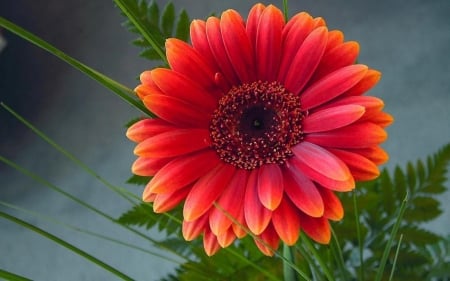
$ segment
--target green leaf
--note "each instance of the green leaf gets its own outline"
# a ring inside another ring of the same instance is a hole
[[[405,215],[404,219],[409,222],[424,222],[429,221],[438,217],[443,211],[439,208],[440,202],[435,199],[430,197],[418,196],[411,200],[410,205],[406,214]]]
[[[403,172],[399,166],[396,166],[394,174],[394,185],[395,191],[397,198],[404,198],[406,194],[406,180],[405,176]]]
[[[167,68],[167,62],[165,56],[165,40],[170,37],[175,37],[187,42],[189,38],[189,18],[185,10],[182,10],[177,17],[175,7],[173,3],[169,2],[165,7],[161,13],[158,4],[154,1],[148,3],[143,0],[114,0],[127,18],[124,24],[130,32],[138,34],[140,36],[132,42],[143,49],[139,55],[150,60],[162,60]]]
[[[189,39],[189,24],[190,20],[186,10],[183,9],[180,14],[176,29],[175,37],[181,40],[186,41]]]
[[[175,18],[175,8],[172,2],[170,2],[165,6],[161,20],[161,26],[163,33],[166,37],[170,37],[172,35],[174,26]]]
[[[136,185],[145,185],[149,182],[152,177],[143,176],[133,175],[126,181],[126,183]]]
[[[404,237],[406,243],[414,243],[412,244],[423,246],[429,244],[433,244],[439,242],[442,238],[438,235],[431,232],[427,230],[419,228],[420,227],[407,225],[408,226],[402,227],[401,232],[403,233]]]

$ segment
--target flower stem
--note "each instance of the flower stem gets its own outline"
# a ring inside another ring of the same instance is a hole
[[[365,279],[364,276],[364,265],[363,248],[361,232],[360,227],[359,213],[358,211],[356,195],[356,191],[354,191],[352,195],[353,199],[354,212],[355,216],[355,221],[357,236],[358,240],[359,256],[360,263],[359,272],[360,280],[362,281]]]
[[[288,20],[288,0],[283,0],[283,11],[285,22],[289,21]]]
[[[283,257],[286,259],[283,259],[283,265],[284,281],[298,281],[298,280],[296,276],[295,271],[286,261],[288,261],[293,264],[295,264],[294,260],[294,256],[292,250],[292,248],[285,244],[283,244]]]

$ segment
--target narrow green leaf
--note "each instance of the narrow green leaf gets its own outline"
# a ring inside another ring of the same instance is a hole
[[[130,277],[119,271],[113,267],[107,264],[84,251],[48,232],[44,231],[44,230],[26,222],[8,214],[0,211],[0,216],[15,223],[35,232],[52,241],[70,250],[93,263],[106,270],[112,273],[119,278],[123,280],[135,280]]]
[[[151,177],[144,176],[132,175],[126,182],[126,183],[135,185],[139,185],[141,186],[145,185],[150,181]]]
[[[165,37],[171,37],[174,28],[175,22],[175,8],[173,3],[171,2],[170,2],[165,6],[161,20],[161,25],[163,33]]]
[[[284,281],[298,281],[295,272],[287,263],[283,262]],[[283,255],[285,258],[287,260],[293,264],[295,264],[293,252],[292,254],[292,248],[287,245],[283,243]]]
[[[401,234],[399,240],[396,250],[394,258],[393,264],[390,275],[389,280],[390,281],[392,280],[395,270],[400,249],[403,237],[403,234]]]
[[[418,179],[419,179],[419,183],[422,184],[424,183],[426,174],[423,162],[419,159],[417,162],[416,166]]]
[[[0,270],[0,278],[5,280],[14,281],[32,281],[32,279],[29,279],[11,272],[1,269]]]
[[[395,193],[398,199],[403,198],[404,198],[406,194],[406,179],[404,174],[402,170],[399,166],[396,166],[394,173],[394,179]]]
[[[151,24],[156,27],[159,25],[159,17],[160,19],[159,11],[159,7],[155,1],[152,1],[150,5],[148,7],[148,18]],[[143,1],[141,0],[140,7],[141,10],[146,10],[147,8],[147,6],[146,1]]]
[[[40,38],[0,16],[0,25],[6,29],[28,41],[33,44],[57,57],[96,81],[113,92],[127,102],[143,112],[147,115],[153,116],[143,104],[135,98],[135,94],[132,90],[99,72],[87,66],[66,54]]]
[[[416,189],[416,175],[414,167],[412,163],[408,161],[407,166],[407,179],[408,183],[409,191],[411,194],[414,194]]]

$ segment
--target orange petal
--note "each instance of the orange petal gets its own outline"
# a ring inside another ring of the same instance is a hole
[[[253,46],[250,41],[249,37],[247,35],[242,17],[234,10],[230,9],[222,13],[220,24],[220,27],[223,43],[225,47],[231,64],[241,83],[246,83],[255,81],[255,66]]]
[[[317,187],[320,193],[324,203],[324,217],[330,220],[338,221],[342,219],[344,215],[344,211],[341,203],[339,199],[334,193],[334,192],[326,188],[322,187],[319,185]]]
[[[380,99],[372,96],[341,96],[331,102],[315,109],[320,110],[331,108],[335,106],[350,105],[359,105],[365,107],[365,113],[361,119],[369,118],[373,115],[376,114],[382,110],[384,106],[384,102]]]
[[[146,194],[155,193],[165,193],[172,192],[185,186],[193,182],[206,173],[213,169],[217,165],[219,164],[219,159],[214,151],[207,150],[193,154],[191,154],[176,158],[159,170],[146,187],[144,191],[143,200],[146,201]]]
[[[285,77],[279,77],[279,80],[284,84],[286,89],[295,94],[300,93],[313,74],[319,63],[323,55],[327,40],[327,27],[319,27],[311,32],[306,38],[298,50],[295,56],[288,67],[289,69],[286,73]],[[283,71],[281,68],[281,74]]]
[[[205,251],[205,253],[209,256],[211,256],[215,254],[220,248],[220,246],[217,240],[217,238],[211,231],[207,229],[204,234],[203,243]]]
[[[242,212],[246,186],[249,172],[245,170],[239,169],[233,177],[228,185],[225,189],[220,197],[217,201],[219,208],[215,208],[211,210],[209,221],[211,230],[215,235],[219,235],[226,231],[231,226],[232,220],[228,217],[233,217],[236,221],[238,217],[241,212]]]
[[[326,132],[314,133],[308,134],[305,139],[306,141],[314,143],[321,146],[339,148],[362,148],[377,145],[385,141],[387,137],[387,134],[385,130],[379,126],[375,124],[367,122],[357,123],[341,128]]]
[[[369,69],[365,75],[358,83],[348,90],[347,91],[347,92],[342,95],[347,96],[356,96],[361,95],[368,91],[374,86],[376,85],[381,78],[381,73],[378,71],[371,69]]]
[[[191,188],[192,187],[188,186],[187,187],[173,191],[173,192],[157,194],[153,202],[153,209],[155,213],[163,213],[171,210],[178,205],[181,201],[185,199]]]
[[[267,256],[273,256],[278,248],[279,244],[279,240],[280,240],[277,234],[272,225],[269,225],[261,235],[260,235],[254,239],[255,243],[262,253],[266,255]]]
[[[380,173],[376,164],[364,157],[359,154],[344,150],[336,149],[329,149],[330,153],[331,152],[341,159],[349,168],[352,174],[356,181],[361,181],[372,180],[378,177]]]
[[[246,223],[251,232],[257,235],[261,234],[266,228],[270,221],[272,213],[271,211],[263,206],[259,198],[258,193],[258,170],[256,169],[251,172],[247,185],[245,195],[244,212]]]
[[[363,65],[351,65],[339,69],[327,75],[309,87],[302,93],[300,97],[303,110],[308,110],[318,106],[342,94],[352,87],[362,79],[367,71],[367,66]]]
[[[288,198],[284,198],[281,203],[279,207],[273,212],[272,219],[272,223],[276,232],[283,242],[289,245],[293,245],[297,242],[300,232],[300,218],[298,210]]]
[[[203,128],[208,128],[210,120],[210,114],[205,113],[180,99],[166,95],[152,94],[145,97],[143,101],[145,106],[152,112],[159,117],[163,119],[168,122],[178,126],[186,127]]]
[[[234,233],[232,228],[230,227],[228,230],[221,234],[217,236],[217,240],[220,246],[223,248],[230,246],[234,241],[236,239],[236,235]]]
[[[381,147],[377,146],[373,146],[371,147],[356,149],[347,149],[347,150],[360,155],[368,159],[377,165],[379,165],[383,164],[387,162],[389,158],[389,156]]]
[[[265,81],[275,81],[277,77],[282,51],[281,52],[282,44],[282,32],[284,25],[284,18],[282,13],[279,9],[272,5],[269,5],[263,12],[259,21],[256,42],[256,59],[258,79]]]
[[[266,164],[259,167],[258,180],[258,193],[259,199],[264,207],[272,211],[276,209],[280,203],[282,199],[284,190],[283,185],[283,176],[280,167],[276,164]]]
[[[135,123],[127,129],[126,135],[129,139],[135,142],[141,142],[146,139],[155,135],[172,130],[175,128],[175,127],[161,119],[150,119],[146,118]]]
[[[205,213],[211,208],[213,203],[222,193],[228,184],[236,170],[235,167],[227,164],[220,164],[197,181],[192,188],[186,199],[183,210],[183,215],[185,220],[190,221],[196,219]]]
[[[359,119],[365,112],[365,108],[359,105],[344,105],[340,106],[337,106],[318,111],[310,115],[305,117],[303,121],[303,131],[306,133],[318,132],[327,131],[339,128],[353,123]]]
[[[236,216],[237,219],[237,223],[233,223],[232,225],[233,231],[237,237],[241,239],[247,235],[248,229],[245,219],[244,208],[241,208],[240,207],[238,216]]]
[[[173,159],[171,158],[155,158],[139,157],[133,164],[131,169],[134,175],[135,174],[141,176],[153,176],[162,168],[169,162]]]
[[[134,149],[134,153],[139,156],[148,157],[163,158],[177,156],[201,150],[210,146],[211,142],[208,130],[200,129],[177,129],[163,133],[162,133],[147,139],[138,144]]]
[[[341,45],[344,41],[344,34],[339,30],[330,30],[328,34],[328,38],[327,42],[326,51],[324,52],[328,52],[332,49],[339,45]]]
[[[208,215],[206,214],[195,220],[191,221],[186,221],[184,220],[182,224],[182,232],[183,236],[186,241],[191,241],[198,237],[198,236],[204,232],[207,227]]]
[[[324,217],[318,218],[314,218],[304,214],[300,214],[301,225],[304,232],[311,238],[315,241],[322,244],[329,244],[331,237],[331,233],[330,226],[328,220]]]
[[[210,113],[217,107],[217,98],[212,95],[193,80],[181,74],[168,69],[160,68],[152,70],[151,74],[154,82],[160,89],[166,95],[178,98],[189,104],[191,104],[196,107]]]
[[[322,216],[324,211],[324,206],[323,201],[314,183],[308,178],[299,170],[293,165],[288,165],[288,170],[286,170],[284,175],[285,181],[285,191],[287,195],[295,205],[299,209],[305,213],[311,216],[318,217]]]

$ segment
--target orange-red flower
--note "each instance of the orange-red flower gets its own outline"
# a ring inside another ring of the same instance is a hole
[[[391,116],[382,111],[383,103],[381,99],[362,95],[378,82],[381,73],[361,64],[355,64],[359,49],[358,42],[346,41],[339,30],[328,31],[324,19],[311,17],[307,12],[298,13],[286,23],[281,10],[271,5],[256,4],[251,10],[246,21],[234,10],[226,10],[220,18],[210,17],[206,21],[194,20],[190,26],[191,44],[173,38],[166,40],[166,54],[171,69],[159,68],[143,72],[140,77],[142,84],[135,88],[139,98],[158,118],[141,120],[129,128],[126,136],[138,143],[134,151],[138,158],[131,169],[136,175],[153,176],[143,192],[143,201],[153,202],[154,212],[165,212],[184,202],[182,231],[186,240],[191,240],[202,234],[206,253],[211,256],[221,247],[227,247],[236,239],[251,233],[263,253],[271,256],[281,240],[290,246],[297,242],[301,229],[318,243],[328,243],[330,239],[329,220],[340,220],[343,216],[343,207],[334,192],[345,192],[354,189],[355,181],[374,179],[379,173],[377,166],[386,161],[388,156],[379,146],[387,137],[384,127],[392,122]]]

